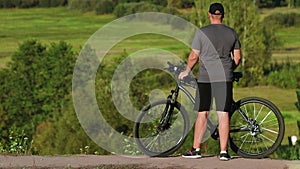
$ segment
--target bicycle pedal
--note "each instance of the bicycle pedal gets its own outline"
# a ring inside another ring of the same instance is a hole
[[[219,135],[218,131],[216,131],[212,133],[211,136],[214,140],[219,140]]]

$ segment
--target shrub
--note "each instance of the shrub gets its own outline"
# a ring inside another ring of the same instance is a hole
[[[281,27],[288,27],[293,26],[297,24],[297,19],[300,15],[296,13],[292,12],[293,13],[275,13],[270,15],[266,17],[265,16],[264,22],[270,25],[274,25],[274,24]]]
[[[39,0],[39,6],[42,7],[47,7],[45,8],[51,7],[64,6],[68,4],[68,1],[66,0]]]
[[[0,0],[0,8],[11,8],[15,7],[12,1],[10,0]]]
[[[98,1],[96,0],[69,0],[68,3],[69,8],[72,9],[79,10],[83,12],[91,11],[95,10],[95,7]]]
[[[276,62],[271,65],[269,69],[265,70],[265,77],[261,80],[260,84],[265,85],[273,85],[282,88],[299,88],[300,86],[300,84],[298,83],[300,80],[300,63],[290,63],[290,61],[287,61],[280,64]]]
[[[114,15],[117,17],[121,17],[123,16],[132,14],[140,12],[160,12],[162,9],[162,7],[157,5],[152,4],[144,2],[140,2],[136,3],[124,3],[117,5],[114,11]]]
[[[77,54],[73,52],[71,46],[64,42],[54,43],[49,46],[46,46],[35,40],[26,40],[11,57],[11,61],[6,68],[0,71],[0,109],[1,119],[0,128],[1,142],[4,145],[9,145],[10,140],[7,139],[13,126],[14,127],[25,133],[28,140],[31,140],[38,124],[52,116],[54,116],[60,112],[63,98],[71,92],[72,73]]]
[[[14,4],[18,7],[23,8],[29,8],[38,6],[39,2],[39,0],[20,0],[19,6],[17,6],[17,4]]]
[[[97,2],[96,8],[95,10],[97,15],[112,13],[114,9],[114,2],[111,0],[104,0],[100,1],[98,4]]]

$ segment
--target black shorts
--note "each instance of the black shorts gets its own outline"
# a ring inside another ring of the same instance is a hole
[[[232,104],[232,92],[233,86],[232,82],[216,82],[212,83],[198,83],[198,88],[196,92],[196,94],[195,105],[194,110],[199,112],[204,111],[208,111],[212,110],[213,97],[214,98],[215,98],[216,107],[216,111],[218,111],[229,112]]]

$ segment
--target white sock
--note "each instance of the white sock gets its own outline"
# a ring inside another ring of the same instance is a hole
[[[227,151],[223,151],[225,150],[221,151],[220,150],[220,154],[227,153]]]
[[[200,151],[200,148],[196,148],[195,151]]]

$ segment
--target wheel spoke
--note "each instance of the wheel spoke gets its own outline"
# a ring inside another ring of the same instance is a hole
[[[243,140],[243,141],[239,148],[242,149],[243,146],[245,142],[250,134],[251,133],[248,133],[243,136],[239,138],[247,137]]]
[[[244,107],[244,111],[247,116],[248,117],[249,117],[248,110],[246,106],[247,105],[242,106]]]
[[[267,131],[271,133],[278,134],[278,132],[264,127],[262,129],[263,131]]]
[[[259,124],[260,125],[263,123],[272,112],[272,110],[270,110],[266,116],[264,118]]]
[[[151,150],[151,149],[153,146],[156,140],[158,139],[159,135],[159,134],[153,138],[154,139],[150,141],[150,143],[145,146],[147,149]],[[151,138],[148,138],[149,141]]]
[[[256,117],[255,118],[256,121],[257,119],[265,106],[263,105],[262,105]]]
[[[256,103],[253,103],[253,119],[255,119],[256,115],[256,105],[255,107]]]
[[[265,121],[265,123],[264,124],[270,123],[271,122],[275,122],[269,125],[266,126],[271,126],[278,125],[278,123],[277,119],[270,119],[272,120]],[[264,126],[265,126],[266,125],[264,125]]]
[[[262,134],[259,136],[261,136],[267,140],[273,143],[275,143],[275,141],[269,138]]]

